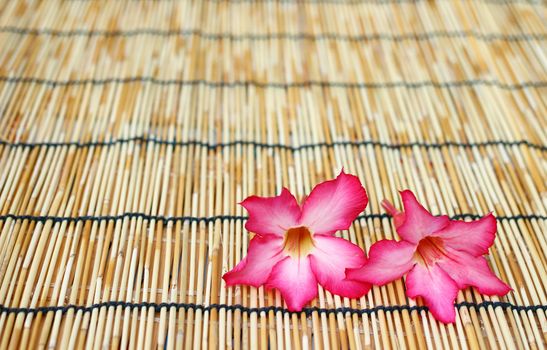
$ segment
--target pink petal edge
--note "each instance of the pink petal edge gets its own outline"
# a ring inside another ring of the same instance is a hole
[[[314,242],[315,247],[310,256],[311,267],[319,284],[332,293],[343,297],[354,298],[360,297],[368,292],[371,286],[367,283],[363,283],[346,279],[345,268],[354,268],[362,266],[366,262],[366,258],[362,249],[358,246],[345,239],[326,235],[314,235]]]
[[[398,234],[405,240],[414,243],[418,243],[423,238],[446,227],[450,221],[449,217],[445,215],[439,216],[434,216],[421,205],[417,200],[414,194],[409,190],[405,190],[401,192],[401,196],[404,208],[405,220],[397,229]]]
[[[452,280],[448,274],[436,265],[426,267],[420,264],[416,264],[412,270],[408,274],[406,278],[407,296],[411,298],[422,297],[425,303],[434,317],[438,320],[444,323],[451,323],[455,321],[455,309],[454,302],[457,296],[459,290],[454,280]]]
[[[293,227],[298,225],[298,221],[301,215],[301,210],[295,198],[288,189],[283,188],[279,196],[271,197],[266,197],[250,196],[240,203],[249,213],[249,217],[245,225],[246,229],[259,235],[274,234],[279,236],[283,236],[288,228]]]
[[[358,177],[346,173],[342,170],[336,179],[323,182],[315,186],[311,193],[306,199],[302,206],[302,216],[300,222],[301,225],[309,227],[313,233],[320,234],[333,234],[338,230],[343,230],[348,229],[356,218],[365,208],[368,203],[368,198],[365,190]]]
[[[305,305],[316,297],[318,293],[317,286],[317,281],[311,268],[309,256],[298,260],[288,256],[280,261],[274,266],[266,284],[267,289],[275,288],[279,290],[290,311],[301,311]]]
[[[491,213],[477,220],[468,222],[462,221],[451,220],[449,224],[442,230],[433,234],[440,237],[446,245],[454,249],[464,251],[474,256],[480,256],[488,254],[488,249],[493,245],[497,229],[497,223],[495,218]]]
[[[501,296],[505,295],[513,289],[497,277],[491,270],[485,257],[475,257],[463,251],[457,251],[447,247],[446,249],[449,258],[444,259],[437,262],[438,266],[444,270],[456,283],[459,289],[464,289],[470,286],[475,287],[481,294],[490,295],[497,295]]]
[[[346,273],[347,278],[354,280],[370,283],[381,286],[400,278],[410,270],[414,266],[415,262],[413,257],[416,249],[416,245],[405,241],[381,240],[372,245],[370,249],[368,261],[361,268],[355,269],[348,269]]]
[[[396,229],[397,229],[404,223],[405,219],[405,214],[397,209],[396,209],[392,203],[385,199],[381,201],[382,206],[388,214],[388,215],[392,216],[394,223]]]
[[[248,249],[247,256],[242,260],[230,271],[224,274],[222,278],[225,280],[227,286],[232,286],[238,284],[248,285],[258,287],[266,283],[274,265],[276,264],[286,256],[282,249],[283,242],[283,238],[273,235],[257,236],[250,241]]]

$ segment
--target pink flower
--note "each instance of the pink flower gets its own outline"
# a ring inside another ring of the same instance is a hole
[[[445,323],[455,322],[454,304],[458,291],[469,286],[475,287],[480,293],[488,295],[505,295],[512,289],[494,275],[490,269],[484,255],[488,253],[488,249],[494,242],[496,230],[496,220],[492,214],[472,222],[450,220],[447,216],[433,216],[424,207],[419,204],[411,191],[400,192],[405,212],[400,212],[390,203],[386,201],[382,203],[387,212],[393,216],[396,229],[403,241],[381,240],[371,246],[367,263],[361,268],[347,270],[347,278],[380,286],[406,275],[406,295],[411,298],[421,296],[435,318]]]
[[[250,242],[247,256],[232,270],[226,273],[223,278],[228,286],[242,284],[257,287],[264,285],[269,289],[274,288],[279,289],[290,311],[300,311],[304,305],[316,297],[318,283],[330,292],[344,297],[355,298],[367,293],[371,285],[345,279],[345,268],[356,268],[365,264],[366,258],[361,248],[345,239],[335,237],[334,233],[338,230],[348,229],[353,221],[365,208],[369,200],[365,190],[356,176],[346,174],[342,171],[336,179],[324,182],[316,186],[300,207],[294,196],[285,187],[278,197],[264,197],[250,196],[241,203],[249,213],[246,229],[257,234]]]

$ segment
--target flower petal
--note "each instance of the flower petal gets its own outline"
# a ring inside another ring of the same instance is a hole
[[[450,221],[447,215],[438,216],[434,216],[421,205],[417,200],[414,194],[410,190],[406,190],[400,193],[401,195],[404,208],[405,218],[404,222],[398,227],[397,231],[400,236],[405,240],[415,243],[419,242],[423,238],[433,233],[442,229],[448,225]]]
[[[416,264],[414,268],[408,273],[406,280],[407,296],[414,298],[421,296],[431,312],[436,319],[444,323],[450,323],[455,321],[455,310],[454,303],[459,289],[455,281],[450,278],[450,276],[437,265],[427,266]]]
[[[372,245],[369,252],[369,257],[365,265],[358,269],[351,269],[346,272],[349,279],[371,283],[377,285],[383,285],[401,277],[409,271],[414,266],[415,262],[413,257],[416,249],[416,245],[409,243],[405,241],[381,240]]]
[[[440,231],[435,233],[434,235],[442,238],[445,245],[446,245],[454,249],[464,251],[474,256],[481,256],[488,253],[488,249],[494,242],[497,226],[495,217],[491,214],[490,214],[480,219],[471,222],[459,221],[450,221],[450,224]]]
[[[256,236],[250,241],[247,256],[242,260],[230,271],[224,274],[223,278],[228,286],[239,284],[250,285],[256,287],[263,285],[267,280],[272,270],[273,266],[287,255],[283,252],[283,238],[271,234],[263,236]]]
[[[365,190],[356,176],[347,174],[342,171],[336,179],[317,184],[305,201],[302,206],[302,216],[300,221],[301,225],[309,227],[311,231],[317,234],[332,234],[338,230],[348,229],[353,221],[365,208],[368,202],[368,198]]]
[[[454,250],[447,247],[447,258],[438,261],[437,263],[457,284],[460,290],[470,286],[475,287],[481,294],[492,295],[504,295],[512,290],[509,286],[498,278],[489,268],[487,261],[484,257],[476,257],[464,252]]]
[[[347,280],[345,272],[347,268],[354,268],[362,266],[366,262],[366,258],[362,249],[358,246],[344,239],[325,235],[314,235],[314,244],[315,247],[309,256],[312,270],[320,285],[332,293],[344,297],[353,298],[357,298],[367,293],[371,287],[370,284]]]
[[[240,203],[249,213],[249,218],[246,223],[245,228],[249,231],[262,235],[269,234],[284,235],[285,231],[289,228],[297,225],[301,212],[300,208],[294,196],[284,187],[281,194],[275,197],[266,197],[250,196]]]
[[[390,216],[392,216],[394,223],[396,229],[397,229],[404,223],[405,219],[405,214],[394,207],[392,203],[385,199],[381,201],[382,206]]]
[[[297,259],[288,256],[279,262],[274,266],[266,284],[266,288],[275,288],[280,291],[290,311],[301,311],[306,304],[317,296],[317,281],[311,269],[309,257]]]

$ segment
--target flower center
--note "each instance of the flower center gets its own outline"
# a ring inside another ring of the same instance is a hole
[[[442,239],[438,237],[427,237],[420,240],[415,255],[417,261],[425,265],[431,265],[441,258],[446,255],[446,253]]]
[[[283,248],[288,254],[295,258],[305,257],[311,251],[314,246],[312,236],[310,231],[307,227],[301,226],[303,227],[297,227],[291,228],[286,231]]]

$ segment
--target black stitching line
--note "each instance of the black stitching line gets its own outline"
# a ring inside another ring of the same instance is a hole
[[[397,34],[387,33],[376,33],[355,35],[334,33],[290,33],[286,32],[257,34],[249,33],[240,34],[228,33],[212,33],[197,29],[173,29],[139,28],[124,30],[81,29],[65,30],[46,28],[30,28],[11,26],[0,26],[0,33],[7,33],[20,35],[69,37],[80,36],[129,37],[145,35],[166,37],[173,36],[198,36],[207,40],[255,41],[272,40],[308,40],[312,41],[327,40],[336,40],[352,42],[382,40],[399,42],[410,40],[421,41],[442,38],[474,38],[485,42],[498,41],[507,41],[511,42],[524,41],[542,41],[547,38],[547,34],[541,33],[519,33],[513,34],[491,33],[484,33],[474,30],[456,30],[450,31],[438,30],[427,32]]]
[[[58,306],[44,306],[33,308],[11,307],[0,305],[0,313],[17,314],[32,314],[54,312],[61,312],[64,314],[71,310],[87,313],[99,309],[107,307],[118,307],[134,309],[151,308],[158,312],[165,308],[174,308],[178,310],[182,309],[187,310],[191,309],[206,312],[214,310],[239,311],[247,313],[266,313],[271,312],[287,314],[299,314],[303,313],[309,316],[314,313],[325,314],[335,314],[340,313],[347,314],[368,315],[382,311],[386,312],[417,311],[428,311],[427,306],[393,305],[389,306],[381,305],[370,308],[359,309],[346,307],[332,309],[313,307],[304,308],[301,312],[290,311],[282,307],[272,306],[267,307],[253,308],[240,305],[214,304],[206,305],[187,303],[160,303],[144,302],[136,303],[120,301],[108,301],[87,306],[74,305]],[[547,310],[547,305],[517,305],[507,302],[484,301],[480,303],[468,302],[455,303],[457,309],[466,308],[478,309],[491,307],[496,308],[508,309],[512,311],[521,312]]]
[[[506,140],[493,140],[465,143],[467,142],[447,141],[438,143],[430,142],[389,143],[378,141],[369,140],[357,141],[336,141],[329,143],[323,142],[304,144],[295,146],[276,143],[265,143],[254,141],[242,140],[238,140],[221,143],[211,143],[203,141],[192,140],[186,141],[164,140],[153,137],[141,136],[115,139],[107,141],[89,141],[83,142],[77,141],[55,142],[9,142],[5,140],[0,140],[0,145],[7,146],[12,148],[61,147],[74,147],[78,148],[99,147],[111,147],[120,144],[124,144],[132,142],[139,142],[178,147],[197,146],[206,148],[209,150],[214,150],[238,146],[251,146],[257,148],[288,150],[294,152],[310,149],[323,147],[328,148],[333,148],[337,146],[349,146],[353,147],[368,146],[376,146],[384,148],[398,150],[416,147],[428,149],[439,149],[451,147],[455,147],[466,148],[498,146],[510,147],[515,146],[525,146],[543,151],[547,151],[547,146],[536,144],[526,140],[504,141]]]
[[[415,89],[427,87],[442,88],[451,88],[481,86],[487,86],[496,87],[506,90],[519,90],[527,88],[541,88],[547,86],[547,81],[530,81],[513,84],[509,84],[503,83],[497,80],[477,79],[469,79],[457,81],[441,82],[437,82],[429,80],[413,82],[403,81],[368,83],[334,82],[313,80],[298,82],[261,82],[253,80],[225,81],[210,81],[203,79],[186,80],[176,79],[163,79],[146,76],[115,78],[103,78],[57,80],[33,77],[16,77],[0,76],[0,82],[12,83],[33,84],[47,85],[53,88],[58,87],[85,85],[99,85],[116,84],[139,83],[148,83],[165,86],[166,85],[189,86],[204,86],[212,88],[224,88],[247,87],[288,89],[291,88],[303,88],[315,86],[326,88],[368,89],[395,88],[402,88]]]
[[[9,219],[16,220],[26,220],[40,222],[52,221],[56,223],[69,222],[67,223],[90,221],[96,222],[107,221],[116,221],[126,219],[141,219],[149,221],[160,221],[164,223],[175,222],[197,222],[210,223],[218,220],[223,221],[245,221],[249,217],[234,215],[219,215],[207,217],[150,215],[144,213],[130,212],[117,215],[100,215],[102,216],[88,215],[71,217],[61,216],[37,215],[22,215],[10,214],[0,215],[0,221],[4,221]],[[517,214],[519,215],[501,216],[495,218],[499,221],[538,220],[547,220],[547,216],[536,214]],[[364,214],[357,217],[355,221],[366,219],[383,219],[391,217],[387,214],[384,213],[380,214]],[[452,216],[451,219],[457,220],[468,219],[476,220],[481,218],[481,215],[465,213]]]

